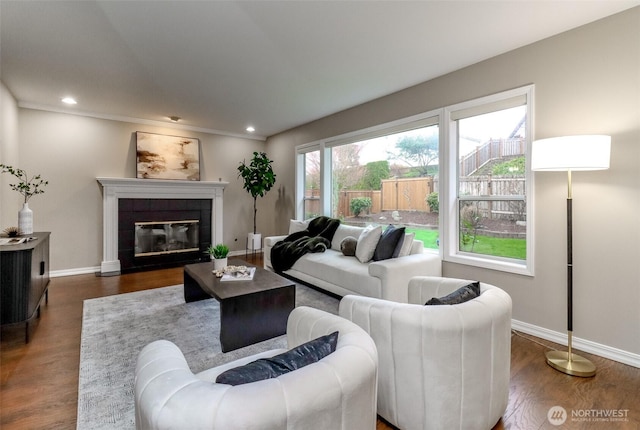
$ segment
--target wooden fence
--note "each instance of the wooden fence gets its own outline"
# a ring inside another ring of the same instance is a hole
[[[434,189],[433,178],[429,177],[422,177],[418,178],[387,179],[382,181],[382,199],[381,206],[383,211],[401,210],[430,212],[429,206],[426,202],[426,198]]]
[[[371,197],[372,205],[369,214],[375,214],[385,211],[417,211],[430,212],[430,208],[426,202],[426,197],[433,192],[439,192],[439,180],[429,177],[382,180],[382,190],[342,190],[337,193],[337,202],[333,216],[342,217],[349,217],[354,215],[349,208],[351,200],[358,197]],[[525,179],[514,177],[499,177],[488,175],[460,178],[459,183],[461,195],[472,196],[502,196],[525,195]],[[522,218],[524,209],[524,202],[518,201],[481,201],[477,204],[484,216],[492,218],[501,218],[518,219]],[[314,193],[307,192],[305,203],[305,212],[308,216],[320,214],[318,191],[314,189]]]
[[[375,214],[385,211],[403,210],[410,211],[421,211],[430,212],[429,207],[426,202],[426,198],[434,189],[433,178],[422,177],[420,178],[412,178],[392,179],[382,180],[382,190],[341,190],[338,194],[338,201],[335,216],[354,216],[350,209],[350,203],[353,198],[362,197],[370,197],[373,205],[368,213]]]
[[[508,139],[490,140],[472,152],[463,157],[460,161],[459,171],[461,176],[468,176],[472,174],[489,161],[493,159],[516,156],[525,154],[526,146],[523,138],[512,138]]]
[[[381,212],[381,208],[382,192],[378,190],[343,190],[338,193],[338,203],[336,208],[337,212],[336,216],[352,216],[354,215],[350,208],[350,203],[352,199],[360,197],[367,197],[371,198],[372,206],[368,213],[376,214]]]

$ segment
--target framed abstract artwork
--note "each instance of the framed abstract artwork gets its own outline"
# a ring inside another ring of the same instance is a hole
[[[161,179],[195,181],[200,181],[200,165],[199,161],[200,149],[200,139],[184,137],[163,135],[137,131],[136,135],[137,149],[136,155],[137,171],[137,178],[148,179]]]

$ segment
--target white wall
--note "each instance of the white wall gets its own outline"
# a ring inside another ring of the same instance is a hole
[[[39,173],[50,182],[44,194],[33,197],[29,203],[34,212],[34,231],[51,231],[51,271],[81,271],[99,266],[102,260],[102,189],[95,177],[136,177],[136,154],[135,131],[141,131],[199,138],[201,143],[201,179],[211,181],[221,180],[230,182],[224,193],[224,241],[233,250],[244,250],[246,233],[253,229],[252,199],[242,188],[242,183],[237,178],[236,168],[243,159],[251,157],[253,151],[264,151],[264,142],[254,140],[192,132],[184,130],[151,126],[59,113],[28,109],[19,109],[20,167],[31,173]],[[10,223],[17,214],[5,214],[4,224]],[[19,198],[18,193],[12,192],[11,198]]]
[[[0,80],[0,164],[4,164],[15,166],[18,162],[18,107],[16,101],[4,84]],[[10,190],[8,183],[12,183],[12,177],[8,174],[2,174],[0,177],[0,223],[1,229],[11,226],[17,226],[17,212],[21,206],[21,198],[14,199],[9,194],[15,194],[19,197],[20,195]],[[11,218],[15,215],[15,221]]]
[[[288,218],[294,216],[293,203],[294,193],[293,148],[297,145],[367,127],[528,84],[535,83],[535,138],[574,134],[608,134],[612,136],[611,170],[574,173],[574,336],[621,352],[635,354],[632,358],[640,363],[640,227],[640,30],[640,6],[625,12],[474,65],[405,90],[272,137],[267,142],[267,151],[275,160],[279,182],[284,195],[268,196],[265,206],[286,214],[266,225],[269,233],[286,233]],[[566,333],[566,252],[565,225],[566,173],[536,173],[536,211],[534,220],[536,231],[536,272],[533,278],[449,263],[443,265],[445,276],[480,280],[498,285],[508,291],[514,302],[513,319],[558,333]]]

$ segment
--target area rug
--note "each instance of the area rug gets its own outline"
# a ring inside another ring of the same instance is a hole
[[[219,341],[219,304],[214,298],[185,304],[182,285],[174,286],[89,300],[84,300],[80,359],[77,428],[81,430],[135,429],[134,392],[134,374],[137,355],[144,346],[155,340],[166,339],[175,343],[182,351],[191,369],[195,373],[249,355],[269,349],[286,347],[286,338],[282,336],[226,353],[222,353]],[[299,284],[296,287],[296,306],[305,305],[325,310],[337,314],[339,300]]]

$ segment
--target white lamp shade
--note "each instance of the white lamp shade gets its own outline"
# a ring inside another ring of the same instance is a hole
[[[559,137],[537,140],[532,143],[532,153],[531,170],[553,171],[604,170],[609,168],[610,156],[611,137],[604,135],[578,135]]]

